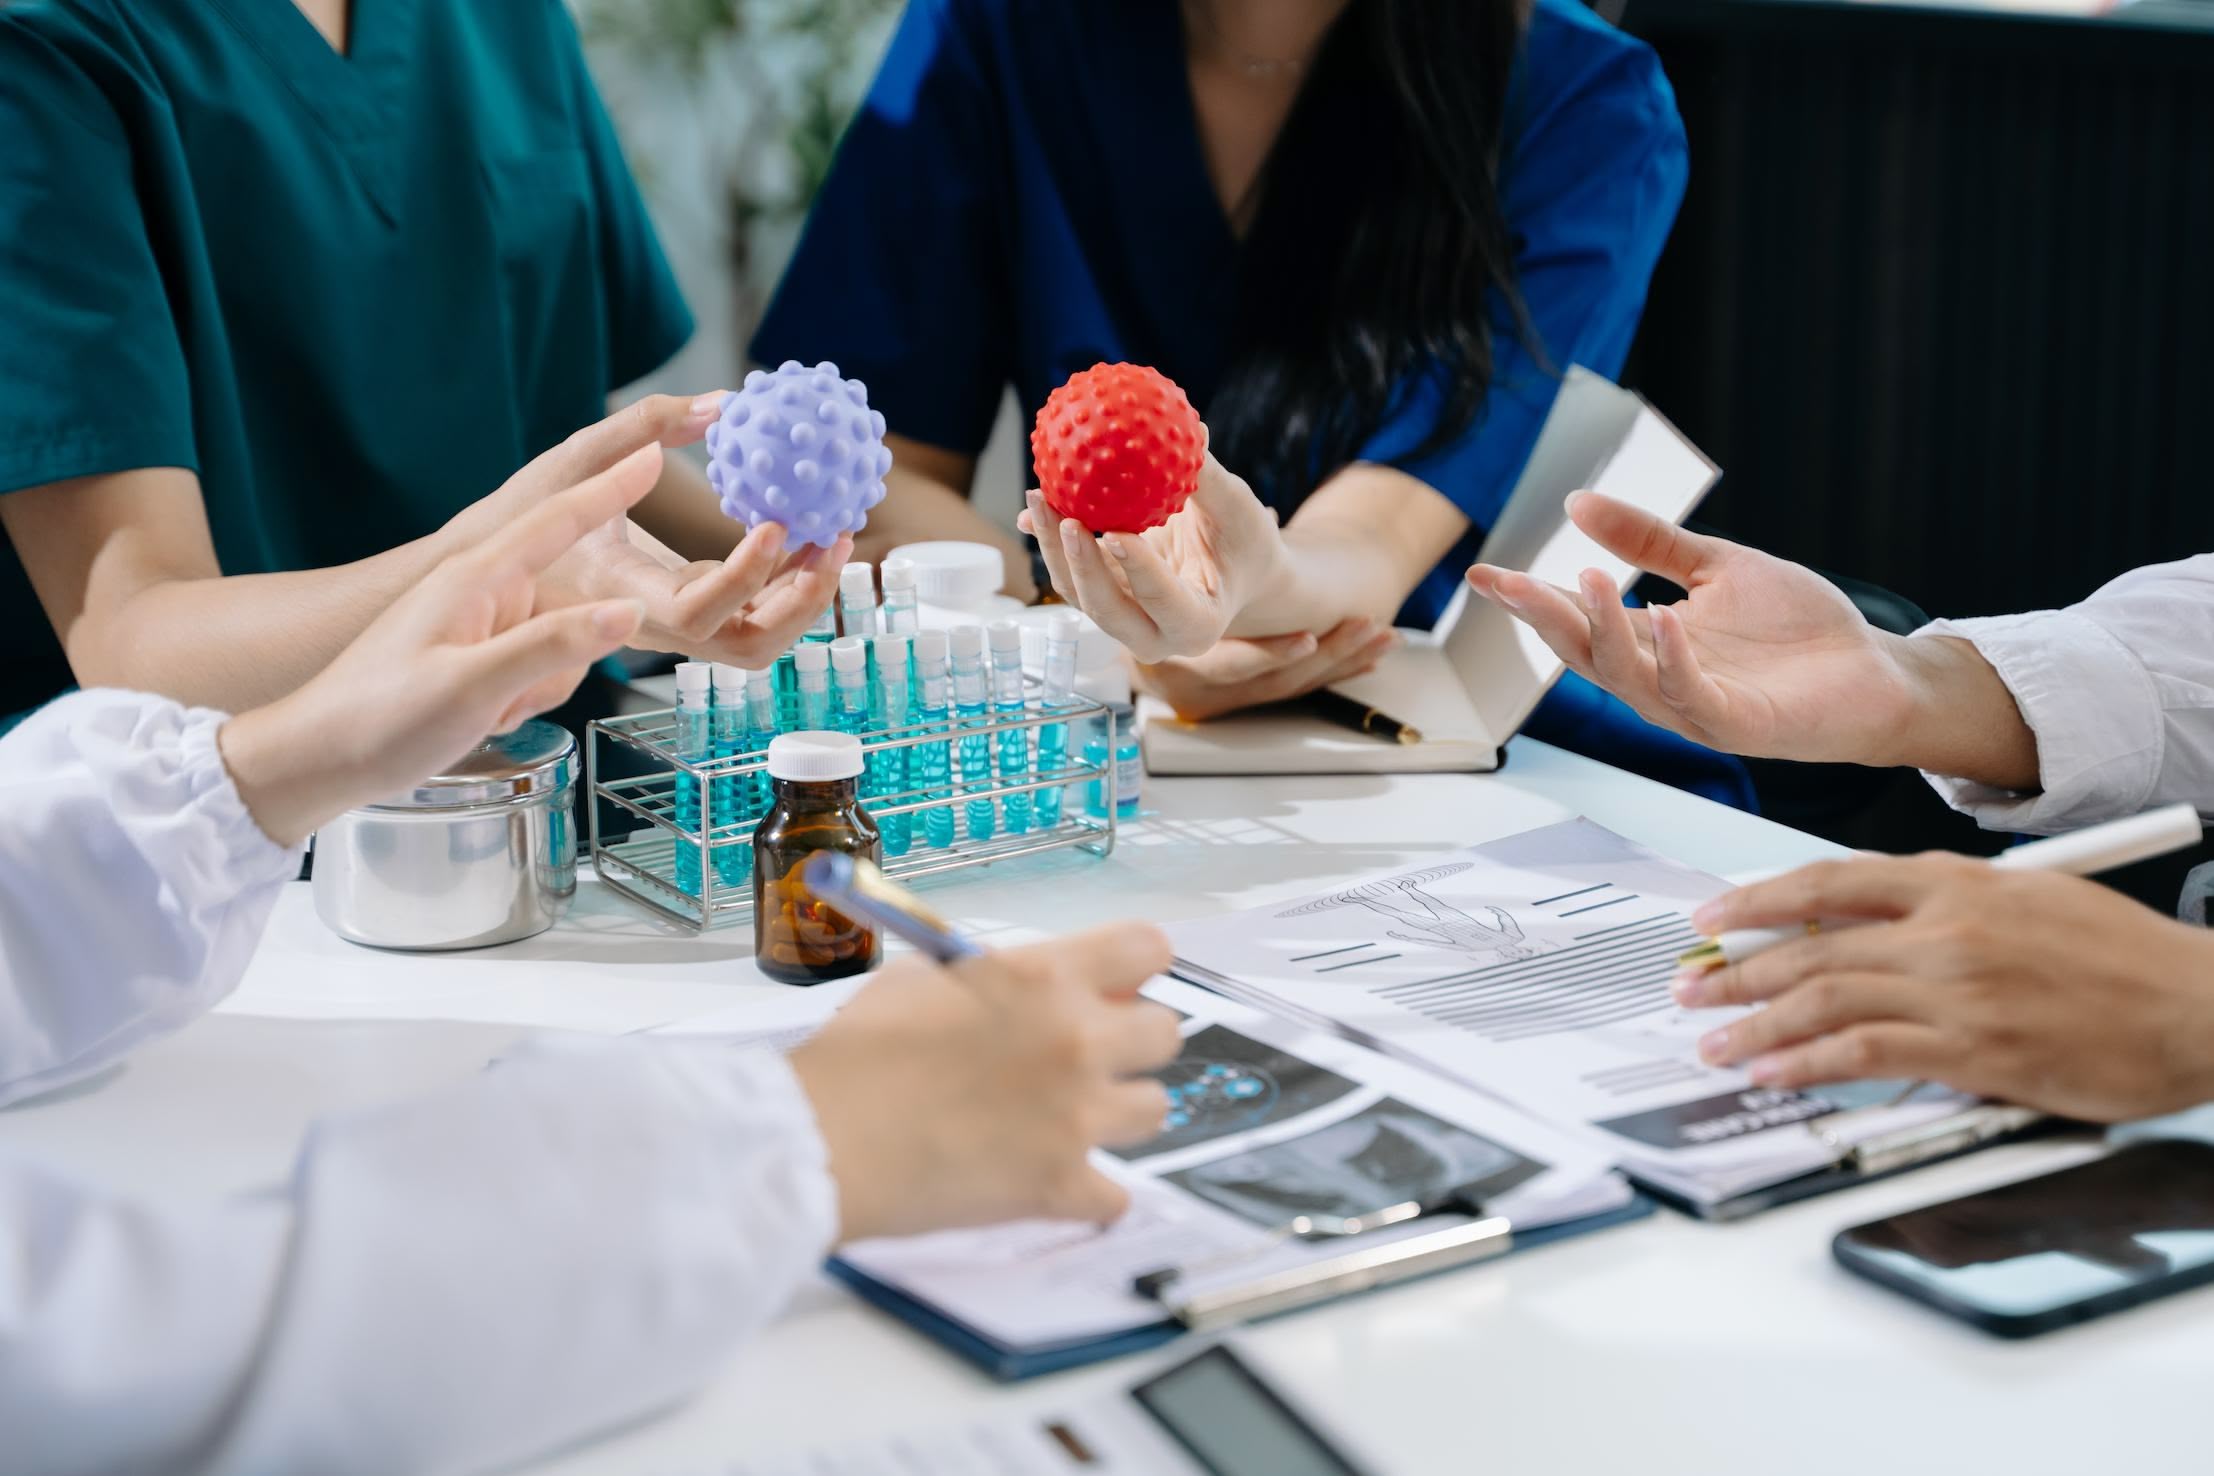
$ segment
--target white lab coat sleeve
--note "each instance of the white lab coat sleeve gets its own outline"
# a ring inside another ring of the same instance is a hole
[[[2167,803],[2190,802],[2214,818],[2214,553],[2131,571],[2067,610],[1934,623],[1915,637],[1954,636],[1971,641],[2008,686],[2039,747],[2040,792],[2015,793],[1944,776],[1927,776],[1943,798],[1990,828],[2048,834],[2068,830]]]
[[[707,1043],[619,1039],[561,1045],[505,1063],[439,1094],[323,1120],[312,1132],[286,1185],[228,1202],[180,1208],[109,1197],[28,1164],[0,1167],[0,1467],[68,1476],[82,1471],[459,1473],[502,1465],[658,1408],[693,1390],[811,1274],[835,1236],[835,1193],[811,1109],[782,1057]]]
[[[229,778],[216,743],[225,715],[142,694],[92,690],[55,701],[0,740],[0,1105],[66,1085],[201,1014],[235,986],[264,928],[282,883],[297,873],[298,851],[277,846],[260,831]]]

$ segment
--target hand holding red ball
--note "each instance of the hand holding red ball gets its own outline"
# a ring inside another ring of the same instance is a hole
[[[1164,523],[1184,506],[1197,487],[1207,444],[1203,424],[1181,388],[1151,367],[1115,362],[1077,373],[1053,392],[1039,412],[1030,441],[1041,493],[1052,510],[1093,532],[1141,532]]]

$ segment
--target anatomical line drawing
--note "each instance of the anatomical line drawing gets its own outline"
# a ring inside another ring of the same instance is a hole
[[[1360,884],[1276,914],[1281,919],[1355,906],[1371,910],[1397,925],[1387,929],[1386,936],[1394,940],[1456,951],[1478,958],[1507,962],[1536,956],[1550,950],[1528,940],[1512,915],[1497,906],[1481,906],[1489,921],[1474,916],[1423,891],[1422,884],[1471,869],[1471,863],[1455,861],[1379,881]]]

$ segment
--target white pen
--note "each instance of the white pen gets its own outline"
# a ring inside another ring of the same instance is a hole
[[[1990,860],[1994,867],[2011,870],[2039,870],[2086,877],[2195,845],[2202,837],[2202,823],[2193,805],[2181,803],[2011,848]],[[1824,930],[1824,922],[1815,919],[1797,926],[1730,930],[1684,953],[1677,962],[1685,969],[1711,968],[1741,963],[1774,946]],[[1839,920],[1825,924],[1831,931],[1860,925],[1859,920]]]

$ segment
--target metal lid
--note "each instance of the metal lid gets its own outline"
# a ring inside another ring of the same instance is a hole
[[[411,790],[363,808],[375,810],[449,810],[496,804],[515,798],[556,792],[574,783],[577,744],[566,730],[546,720],[531,720],[511,732],[488,738],[443,774],[430,777]]]

